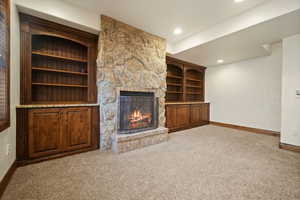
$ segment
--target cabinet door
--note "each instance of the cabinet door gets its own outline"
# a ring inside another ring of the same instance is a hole
[[[29,119],[28,150],[28,154],[30,158],[35,158],[55,154],[61,151],[62,138],[61,125],[61,114],[60,109],[34,109],[29,111]]]
[[[173,130],[176,129],[176,106],[172,105],[168,105],[167,107],[166,105],[166,125],[170,132],[171,131]]]
[[[198,104],[196,105],[191,105],[191,124],[192,126],[208,124],[209,122],[209,104]]]
[[[202,104],[201,115],[201,119],[202,123],[206,124],[209,123],[210,119],[209,118],[209,110],[210,104],[208,103],[206,104]]]
[[[189,126],[190,124],[190,106],[188,105],[178,105],[176,111],[176,126],[179,128],[185,128]]]
[[[191,124],[192,126],[199,125],[201,123],[202,115],[202,105],[200,104],[198,105],[191,105],[191,113],[190,111]]]
[[[65,150],[75,150],[80,149],[91,146],[92,127],[91,126],[91,108],[83,107],[81,108],[69,108],[65,109],[64,114],[65,119],[64,121],[65,143],[64,141]]]

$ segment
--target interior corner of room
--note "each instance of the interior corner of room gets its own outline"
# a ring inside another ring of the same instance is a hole
[[[220,138],[225,139],[224,132],[236,133],[236,138],[231,135],[231,141],[241,141],[237,147],[244,144],[244,136],[256,147],[255,141],[267,141],[261,137],[274,137],[269,140],[276,141],[276,149],[270,149],[282,156],[295,155],[300,152],[300,125],[299,121],[300,107],[300,0],[281,1],[277,0],[231,1],[222,2],[223,11],[217,9],[209,13],[202,9],[198,12],[194,7],[201,7],[201,2],[190,0],[191,4],[169,0],[159,8],[148,2],[127,1],[115,3],[107,1],[53,0],[0,0],[0,29],[1,35],[0,46],[0,199],[17,168],[34,166],[41,162],[46,163],[51,160],[70,159],[76,154],[91,152],[107,153],[117,156],[113,159],[124,159],[135,153],[150,148],[149,152],[144,153],[150,156],[152,145],[171,145],[179,140],[178,136],[200,137],[210,132],[222,132]],[[182,14],[176,12],[171,16],[164,11],[173,5],[191,10],[194,15],[182,10]],[[206,9],[212,9],[213,3],[205,2]],[[247,134],[258,134],[256,138],[249,138]],[[215,135],[210,140],[217,139]],[[3,197],[10,200],[8,195]],[[154,9],[157,15],[153,15]]]

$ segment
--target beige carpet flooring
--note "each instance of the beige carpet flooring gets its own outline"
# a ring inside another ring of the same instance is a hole
[[[261,135],[214,126],[206,126],[172,134],[168,142],[123,154],[103,153],[96,151],[41,163],[24,167],[17,170],[4,195],[2,200],[251,200],[300,200],[300,154],[278,149],[278,137]]]

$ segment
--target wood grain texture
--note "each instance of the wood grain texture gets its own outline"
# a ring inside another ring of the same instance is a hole
[[[64,118],[65,116],[64,123],[64,131],[66,135],[65,142],[65,150],[75,150],[85,148],[91,146],[92,133],[92,129],[91,124],[92,126],[91,117],[91,108],[85,107],[81,108],[69,108],[64,111]]]
[[[206,68],[202,66],[197,65],[176,59],[174,58],[168,57],[166,58],[167,68],[167,91],[166,102],[173,102],[196,101],[204,101],[205,76],[205,72]]]
[[[17,108],[17,160],[20,165],[24,165],[69,155],[76,153],[99,149],[99,107],[91,106],[92,107],[87,106],[83,107],[72,107],[50,108]]]
[[[280,143],[279,146],[280,149],[282,149],[291,151],[300,153],[300,146],[296,146],[282,143]]]
[[[176,110],[176,124],[179,129],[186,127],[188,127],[190,122],[190,106],[188,105],[178,105],[180,106],[175,106],[177,107]]]
[[[275,136],[279,137],[280,136],[280,132],[273,131],[262,129],[260,129],[248,127],[236,125],[223,123],[218,122],[210,121],[210,124],[217,126],[219,126],[229,128],[240,130],[244,131],[251,132],[259,134],[269,135],[271,136]]]
[[[51,22],[20,13],[21,25],[21,100],[21,104],[38,104],[51,102],[56,104],[85,102],[88,103],[95,103],[97,100],[96,77],[96,64],[98,36]]]
[[[62,142],[63,138],[62,137],[63,133],[61,128],[61,124],[62,118],[61,109],[53,108],[51,109],[33,109],[29,111],[29,126],[28,137],[29,157],[32,158],[40,157],[55,154],[60,152],[62,148]]]
[[[187,129],[195,127],[204,125],[209,124],[209,112],[210,104],[208,103],[202,103],[196,104],[192,103],[194,104],[186,104],[182,105],[180,104],[176,104],[166,105],[166,125],[170,132]]]
[[[4,192],[12,177],[17,168],[17,162],[14,162],[7,172],[4,177],[0,182],[0,200]]]

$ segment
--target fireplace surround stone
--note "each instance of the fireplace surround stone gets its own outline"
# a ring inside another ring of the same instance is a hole
[[[159,37],[145,32],[106,16],[101,15],[101,32],[99,38],[99,49],[97,62],[98,72],[97,77],[98,95],[98,101],[100,105],[100,146],[101,150],[113,150],[117,152],[123,152],[137,148],[154,144],[167,140],[167,130],[165,127],[165,104],[166,82],[166,40]],[[120,91],[153,92],[158,99],[158,128],[150,131],[145,131],[126,137],[118,134],[118,119]]]

